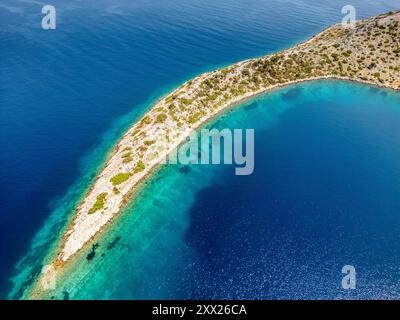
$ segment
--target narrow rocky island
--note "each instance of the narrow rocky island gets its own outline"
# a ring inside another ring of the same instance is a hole
[[[53,264],[56,268],[61,267],[119,213],[140,182],[178,146],[188,137],[191,132],[228,107],[242,100],[274,88],[302,81],[331,78],[357,81],[400,90],[400,11],[389,13],[357,22],[355,28],[344,28],[341,24],[334,25],[307,41],[287,50],[259,58],[247,60],[219,70],[203,74],[185,83],[160,101],[124,134],[76,211],[76,215],[64,236],[60,251]]]

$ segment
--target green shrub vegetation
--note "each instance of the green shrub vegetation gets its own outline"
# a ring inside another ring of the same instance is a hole
[[[115,186],[116,186],[124,182],[129,179],[130,175],[129,173],[119,173],[110,179],[111,183]]]
[[[129,153],[126,153],[120,157],[124,158],[130,158],[132,156],[132,152],[127,152]]]
[[[158,114],[156,118],[155,123],[164,123],[167,118],[167,115],[163,113],[159,113],[161,114]]]
[[[145,116],[141,121],[141,124],[150,124],[151,122],[151,120],[149,116]]]
[[[143,142],[145,143],[144,144],[147,146],[149,146],[155,143],[155,140],[147,140]]]
[[[118,188],[117,187],[113,187],[113,191],[115,195],[116,193],[116,195],[120,194],[120,192]]]
[[[141,172],[145,169],[145,165],[142,160],[141,161],[140,159],[136,165],[136,166],[133,170],[133,174],[135,174]]]
[[[173,102],[176,98],[178,96],[174,95],[171,95],[164,100],[168,103],[169,103]]]
[[[107,195],[107,193],[105,192],[98,195],[96,201],[92,207],[88,212],[88,214],[92,214],[99,210],[103,209],[105,204],[105,199]]]
[[[125,163],[128,163],[133,161],[133,158],[132,158],[128,157],[130,158],[126,158],[121,162]]]
[[[140,129],[135,129],[132,134],[132,136],[136,136],[140,131]]]

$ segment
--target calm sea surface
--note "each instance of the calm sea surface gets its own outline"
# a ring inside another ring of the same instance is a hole
[[[399,297],[400,263],[400,96],[397,92],[342,82],[329,81],[303,84],[273,92],[235,108],[209,125],[218,128],[255,128],[255,173],[247,177],[236,177],[232,166],[166,166],[155,175],[107,233],[99,237],[95,258],[89,261],[83,257],[54,293],[55,298],[380,298]],[[0,6],[0,298],[19,298],[40,270],[45,256],[54,246],[62,229],[110,150],[126,129],[162,95],[197,74],[249,58],[286,48],[342,19],[341,9],[348,1],[175,0],[53,1],[57,9],[57,30],[42,31],[40,1],[2,0]],[[352,0],[360,18],[400,8],[399,1]],[[341,267],[346,264],[355,265],[358,275],[357,290],[348,292],[341,289]]]

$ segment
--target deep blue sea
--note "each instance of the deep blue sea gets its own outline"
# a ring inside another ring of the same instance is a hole
[[[255,128],[255,173],[247,177],[235,176],[232,166],[165,166],[152,178],[112,227],[98,238],[99,247],[93,260],[82,258],[54,294],[55,298],[376,298],[399,298],[400,286],[400,93],[347,82],[328,81],[303,84],[275,91],[234,108],[211,123],[214,128]],[[349,1],[309,0],[112,0],[53,0],[57,13],[57,30],[41,30],[41,7],[48,2],[21,0],[1,0],[0,8],[0,298],[19,298],[40,270],[46,256],[56,244],[62,229],[114,144],[129,126],[161,96],[185,81],[203,72],[288,47],[342,19],[341,8]],[[352,0],[359,18],[398,9],[400,5],[397,0],[376,1]],[[346,264],[355,265],[357,272],[357,290],[347,291],[341,289],[341,267]]]

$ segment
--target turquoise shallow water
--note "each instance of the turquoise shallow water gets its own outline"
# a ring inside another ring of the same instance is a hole
[[[0,167],[0,295],[18,298],[40,270],[46,255],[52,249],[71,214],[113,145],[128,126],[153,104],[154,100],[186,80],[202,72],[240,60],[278,50],[305,39],[342,17],[340,10],[346,1],[220,1],[155,0],[151,1],[54,1],[58,11],[58,29],[51,34],[40,30],[40,4],[32,2],[4,0],[0,6],[0,76],[0,141],[2,153]],[[349,84],[336,86],[331,83],[316,89],[322,93],[312,101],[305,86],[306,97],[297,94],[298,90],[290,91],[281,99],[279,94],[270,94],[263,109],[260,102],[250,104],[218,124],[230,127],[257,127],[258,145],[264,146],[270,134],[278,136],[288,128],[280,126],[282,116],[299,109],[296,124],[311,117],[304,134],[304,149],[289,139],[273,140],[256,163],[257,172],[245,180],[231,180],[232,168],[194,167],[189,170],[171,167],[164,168],[134,206],[140,208],[124,215],[105,239],[99,239],[100,246],[95,258],[88,264],[84,258],[76,275],[80,282],[67,280],[55,295],[62,299],[67,291],[70,298],[235,297],[289,297],[292,289],[294,298],[303,295],[287,285],[294,282],[304,283],[291,270],[305,270],[316,288],[319,274],[308,259],[298,263],[291,261],[299,251],[318,252],[299,240],[308,236],[269,240],[263,225],[275,221],[274,228],[285,235],[292,229],[285,222],[292,212],[314,214],[312,209],[299,203],[309,203],[311,195],[300,193],[298,200],[287,186],[278,184],[285,177],[297,177],[302,182],[320,160],[318,154],[306,153],[321,149],[321,142],[306,135],[319,137],[313,124],[339,122],[325,138],[329,141],[356,119],[365,119],[365,129],[355,134],[379,146],[392,145],[386,149],[372,149],[381,158],[367,161],[369,175],[361,175],[344,181],[347,187],[354,180],[376,187],[373,191],[360,184],[357,199],[377,198],[376,202],[351,202],[336,184],[330,185],[329,179],[310,179],[316,186],[325,185],[331,192],[319,192],[315,205],[330,213],[329,218],[366,210],[369,224],[374,212],[382,213],[381,229],[373,230],[373,223],[364,228],[384,242],[369,243],[370,234],[364,236],[363,241],[383,251],[383,269],[392,268],[397,251],[386,243],[398,241],[394,236],[397,219],[392,214],[398,207],[396,142],[389,139],[398,135],[395,107],[397,94],[367,89]],[[361,1],[353,1],[360,18],[398,8],[397,1]],[[385,278],[382,274],[377,277],[381,290],[368,290],[358,294],[393,295],[397,268]],[[282,252],[287,252],[284,284],[273,277],[264,262],[282,257]],[[327,170],[345,177],[354,170],[355,153],[341,162],[328,163]],[[365,160],[367,150],[343,136],[328,155],[334,160],[341,155],[340,148],[359,150]],[[310,103],[316,106],[325,105],[325,93],[333,101],[325,118],[308,113],[301,106]],[[273,155],[283,151],[281,145],[290,146],[295,154],[287,153],[287,165],[304,152],[290,171]],[[263,190],[272,177],[271,186],[280,193],[249,194],[244,198],[237,197],[237,190]],[[342,98],[350,106],[345,120],[331,110],[348,110],[334,98],[336,91],[343,92]],[[337,284],[337,268],[342,262],[338,255],[332,255],[332,286]],[[321,289],[312,297],[342,294],[336,290]],[[284,212],[285,221],[261,213],[271,211]],[[106,249],[108,244],[121,235],[112,250]],[[362,107],[373,102],[380,107],[376,110]],[[238,226],[248,227],[255,234],[250,236]],[[374,260],[363,260],[362,268],[372,265]],[[303,247],[289,247],[290,242],[303,243]],[[253,111],[262,123],[250,118]],[[348,163],[353,164],[349,173],[344,168]],[[365,221],[356,214],[352,221]],[[278,243],[286,244],[287,251],[280,248]],[[267,128],[280,128],[275,134]],[[291,190],[304,190],[295,184]],[[315,234],[306,227],[305,234]],[[212,228],[216,223],[225,229]],[[249,246],[260,251],[249,252]],[[293,209],[286,203],[299,205]],[[335,242],[340,249],[343,242]]]

